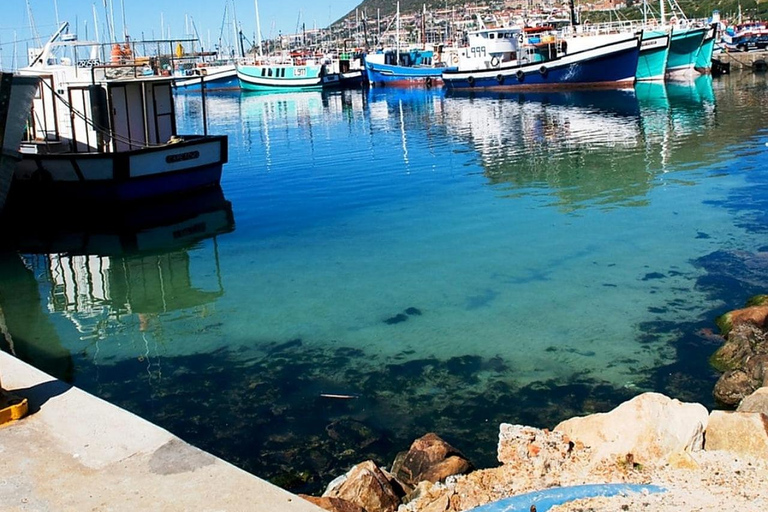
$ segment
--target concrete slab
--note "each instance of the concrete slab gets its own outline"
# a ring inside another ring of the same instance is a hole
[[[55,379],[6,353],[0,351],[0,377],[2,388],[29,399],[31,415],[0,428],[0,509],[7,511],[218,511],[292,512],[321,512],[320,508],[290,493],[188,444],[169,432],[109,403]]]

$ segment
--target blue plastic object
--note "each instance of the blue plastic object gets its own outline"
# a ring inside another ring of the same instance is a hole
[[[553,488],[541,491],[532,492],[507,498],[471,509],[471,512],[531,512],[531,506],[535,505],[536,512],[547,512],[554,506],[580,499],[598,497],[610,497],[620,495],[646,492],[651,493],[666,492],[664,488],[652,485],[626,484],[590,484],[575,486]]]

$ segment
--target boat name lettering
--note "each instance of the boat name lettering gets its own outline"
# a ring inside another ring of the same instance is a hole
[[[206,229],[206,222],[200,222],[178,230],[173,231],[173,238],[176,239],[187,236],[202,233],[204,233]]]
[[[473,58],[483,57],[487,56],[486,46],[476,46],[474,47],[470,47],[469,52],[470,50],[470,56]]]
[[[101,65],[101,63],[99,59],[82,59],[77,61],[77,67],[82,68],[88,68]]]
[[[182,153],[166,156],[166,163],[174,163],[196,159],[200,157],[199,151],[191,151]]]

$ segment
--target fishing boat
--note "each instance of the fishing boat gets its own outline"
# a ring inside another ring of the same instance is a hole
[[[216,185],[220,182],[222,167],[228,158],[227,137],[223,135],[208,135],[205,120],[202,134],[177,134],[172,77],[146,73],[147,65],[131,61],[113,63],[105,53],[105,45],[91,42],[79,42],[73,34],[64,34],[65,22],[33,60],[31,65],[19,70],[19,74],[40,79],[40,84],[33,102],[27,135],[20,147],[22,158],[14,172],[9,201],[108,203],[118,201],[130,201],[181,193]]]
[[[424,43],[419,48],[415,47],[401,48],[400,35],[400,5],[397,1],[397,11],[394,19],[396,25],[395,48],[382,48],[365,56],[365,70],[368,82],[371,87],[392,86],[423,86],[428,88],[442,84],[442,73],[447,69],[456,69],[449,67],[449,62],[453,60],[455,54],[443,53],[443,45],[438,45],[429,50]]]
[[[240,85],[237,73],[236,65],[231,63],[213,64],[204,63],[182,71],[174,77],[173,85],[179,91],[200,92],[203,85],[207,91],[239,90]]]
[[[671,39],[668,62],[666,72],[667,77],[675,78],[680,77],[690,77],[694,71],[698,54],[708,30],[706,27],[697,27],[689,25],[685,23],[680,23],[673,26],[671,33]]]
[[[717,39],[718,25],[717,23],[712,23],[709,27],[699,48],[695,62],[694,69],[700,73],[707,74],[712,72],[712,59],[714,51],[715,43]]]
[[[332,89],[355,89],[363,87],[367,82],[367,77],[364,66],[364,54],[349,53],[345,52],[340,54],[337,59],[332,62],[332,71],[322,77],[322,84],[323,88]]]
[[[325,65],[312,62],[299,64],[283,61],[274,63],[266,62],[250,65],[237,65],[237,75],[241,90],[249,91],[302,90],[320,89],[323,87],[322,78],[327,74]]]
[[[458,69],[443,71],[443,80],[449,89],[469,88],[490,89],[527,89],[589,87],[614,87],[631,86],[635,79],[639,55],[640,37],[635,34],[627,34],[612,42],[576,51],[572,51],[555,33],[546,31],[528,32],[519,32],[513,59],[505,62],[495,58],[480,66],[460,62]]]
[[[24,77],[3,72],[0,76],[0,139],[2,151],[0,155],[0,212],[3,209],[8,192],[10,188],[16,164],[21,158],[19,151],[20,144],[28,116],[33,97],[38,87],[38,80],[34,77]]]

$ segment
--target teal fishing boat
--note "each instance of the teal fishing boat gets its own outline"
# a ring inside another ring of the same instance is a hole
[[[676,26],[672,29],[671,36],[671,40],[666,72],[667,76],[683,76],[690,75],[694,70],[701,45],[707,32],[708,28],[696,28],[684,26]]]
[[[322,88],[322,79],[326,73],[325,66],[320,64],[263,64],[259,65],[243,65],[237,67],[237,74],[241,89],[247,91],[305,90]]]
[[[696,71],[703,74],[707,74],[711,73],[713,52],[716,39],[717,29],[717,24],[712,24],[707,31],[699,48],[696,59],[695,66]]]
[[[663,80],[665,75],[669,57],[670,45],[670,36],[668,32],[659,30],[647,30],[643,32],[636,74],[636,80],[640,81]]]

